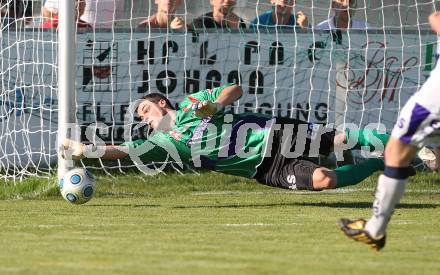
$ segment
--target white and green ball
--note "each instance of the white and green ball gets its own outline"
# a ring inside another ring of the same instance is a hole
[[[95,178],[91,172],[86,169],[82,168],[74,168],[65,173],[63,177],[59,182],[60,191],[64,199],[74,204],[82,204],[88,202],[92,198],[95,191],[95,186],[96,182]]]

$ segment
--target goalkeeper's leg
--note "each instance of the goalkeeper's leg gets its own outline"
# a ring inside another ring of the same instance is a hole
[[[332,189],[349,185],[353,185],[359,183],[374,172],[383,169],[383,161],[380,159],[370,159],[359,164],[342,166],[333,171],[308,160],[300,159],[290,159],[281,162],[280,165],[274,165],[267,171],[260,171],[255,178],[259,182],[263,184],[275,187],[290,189],[306,190],[317,191],[327,189]],[[276,158],[273,163],[278,163]]]
[[[373,159],[368,159],[358,164],[352,164],[341,166],[333,170],[328,169],[323,167],[317,168],[313,173],[313,190],[318,190],[339,188],[358,184],[371,175],[375,172],[383,170],[384,166],[384,163],[382,159],[375,159],[371,158]]]

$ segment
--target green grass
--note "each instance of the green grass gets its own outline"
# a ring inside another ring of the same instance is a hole
[[[435,174],[422,174],[412,180],[405,197],[397,210],[389,227],[388,244],[384,251],[376,254],[360,244],[347,240],[337,229],[336,222],[339,217],[370,217],[376,176],[355,187],[335,192],[296,192],[266,187],[253,182],[214,173],[201,175],[142,177],[132,175],[113,178],[102,176],[98,178],[98,194],[93,200],[82,206],[71,205],[61,199],[53,181],[42,179],[30,179],[23,183],[0,183],[0,273],[27,274],[221,274],[440,274],[440,182]]]

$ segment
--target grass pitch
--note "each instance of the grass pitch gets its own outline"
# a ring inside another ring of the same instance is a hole
[[[22,183],[0,183],[0,273],[27,274],[178,274],[440,274],[440,180],[440,176],[433,174],[422,174],[413,179],[403,200],[397,210],[389,227],[388,244],[381,253],[372,252],[365,246],[346,239],[335,226],[339,217],[370,217],[376,176],[355,187],[325,192],[297,192],[266,187],[253,182],[214,173],[201,175],[177,175],[146,178],[133,175],[113,178],[103,176],[98,178],[98,195],[87,204],[81,206],[71,205],[60,197],[53,181],[32,179]]]

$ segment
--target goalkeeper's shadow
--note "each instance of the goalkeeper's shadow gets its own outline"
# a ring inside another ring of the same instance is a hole
[[[367,209],[371,209],[373,203],[369,202],[287,202],[283,203],[273,203],[251,204],[228,204],[208,205],[178,206],[171,207],[176,209],[207,208],[242,208],[275,207],[312,207],[335,208],[350,208]],[[440,204],[421,203],[423,204],[411,203],[402,203],[395,208],[408,209],[431,209],[438,208]]]
[[[104,208],[110,207],[129,208],[156,208],[161,207],[161,205],[155,204],[86,204],[81,207],[106,207]]]

